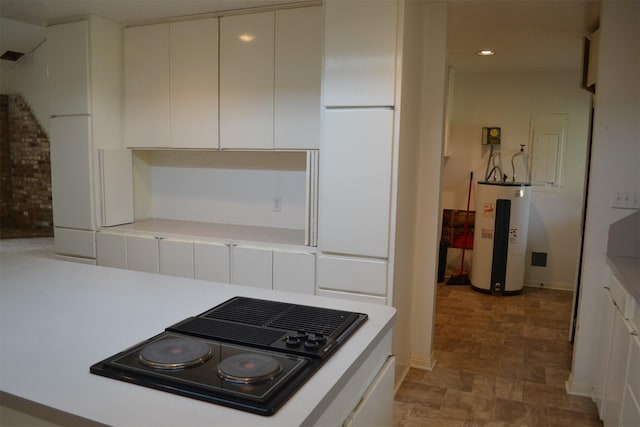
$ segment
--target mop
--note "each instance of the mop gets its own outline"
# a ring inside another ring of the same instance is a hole
[[[460,270],[459,274],[452,274],[446,284],[449,285],[470,285],[471,282],[468,274],[464,272],[465,249],[473,249],[473,235],[470,234],[468,229],[469,219],[469,212],[473,178],[473,171],[470,171],[470,177],[466,213],[463,231],[460,236],[457,237],[452,244],[452,247],[457,248],[461,248],[462,252]]]

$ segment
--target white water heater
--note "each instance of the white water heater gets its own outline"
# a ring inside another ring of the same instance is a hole
[[[481,292],[490,293],[499,292],[503,294],[513,294],[521,291],[524,284],[524,275],[531,193],[531,187],[529,183],[507,182],[478,182],[476,194],[476,207],[473,257],[471,275],[472,288]]]

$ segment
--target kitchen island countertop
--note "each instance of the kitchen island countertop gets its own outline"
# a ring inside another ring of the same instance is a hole
[[[387,306],[187,279],[15,255],[0,254],[0,388],[4,405],[18,400],[24,413],[33,409],[39,417],[47,418],[47,414],[63,414],[108,425],[121,426],[198,426],[202,425],[271,426],[311,425],[329,406],[336,395],[353,375],[367,355],[390,331],[395,320],[395,309]],[[165,327],[215,306],[234,296],[244,296],[367,313],[370,318],[273,416],[265,417],[90,374],[89,366],[162,331]]]

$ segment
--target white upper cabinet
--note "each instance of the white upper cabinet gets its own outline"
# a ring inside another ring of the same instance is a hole
[[[394,106],[396,49],[397,1],[352,1],[326,0],[325,5],[325,34],[324,106]]]
[[[48,71],[50,116],[90,114],[89,77],[89,22],[85,20],[71,23],[50,26],[47,31]]]
[[[125,143],[130,147],[214,148],[218,148],[218,18],[126,28],[125,33]]]
[[[274,11],[252,14],[222,17],[220,23],[220,148],[230,148],[272,149],[274,145],[274,26],[275,16]]]
[[[322,33],[323,29],[322,10],[320,6],[276,11],[275,38],[275,115],[274,119],[275,139],[275,148],[288,149],[317,149],[319,145],[320,129],[322,50]]]
[[[125,31],[125,123],[124,136],[126,147],[171,147],[170,128],[170,79],[169,56],[169,23],[126,28]]]
[[[218,148],[218,18],[170,23],[170,85],[171,143],[173,147],[198,148]]]
[[[366,109],[342,110],[326,110],[323,140],[320,152],[319,235],[319,248],[324,252],[386,258],[388,254],[391,186],[391,172],[393,117],[393,109]]]

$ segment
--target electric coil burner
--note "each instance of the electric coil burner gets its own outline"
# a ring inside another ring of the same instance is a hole
[[[163,332],[92,366],[90,372],[100,375],[262,415],[272,415],[339,347],[368,317],[364,314],[242,297],[235,297],[197,316],[188,318],[168,328]]]

